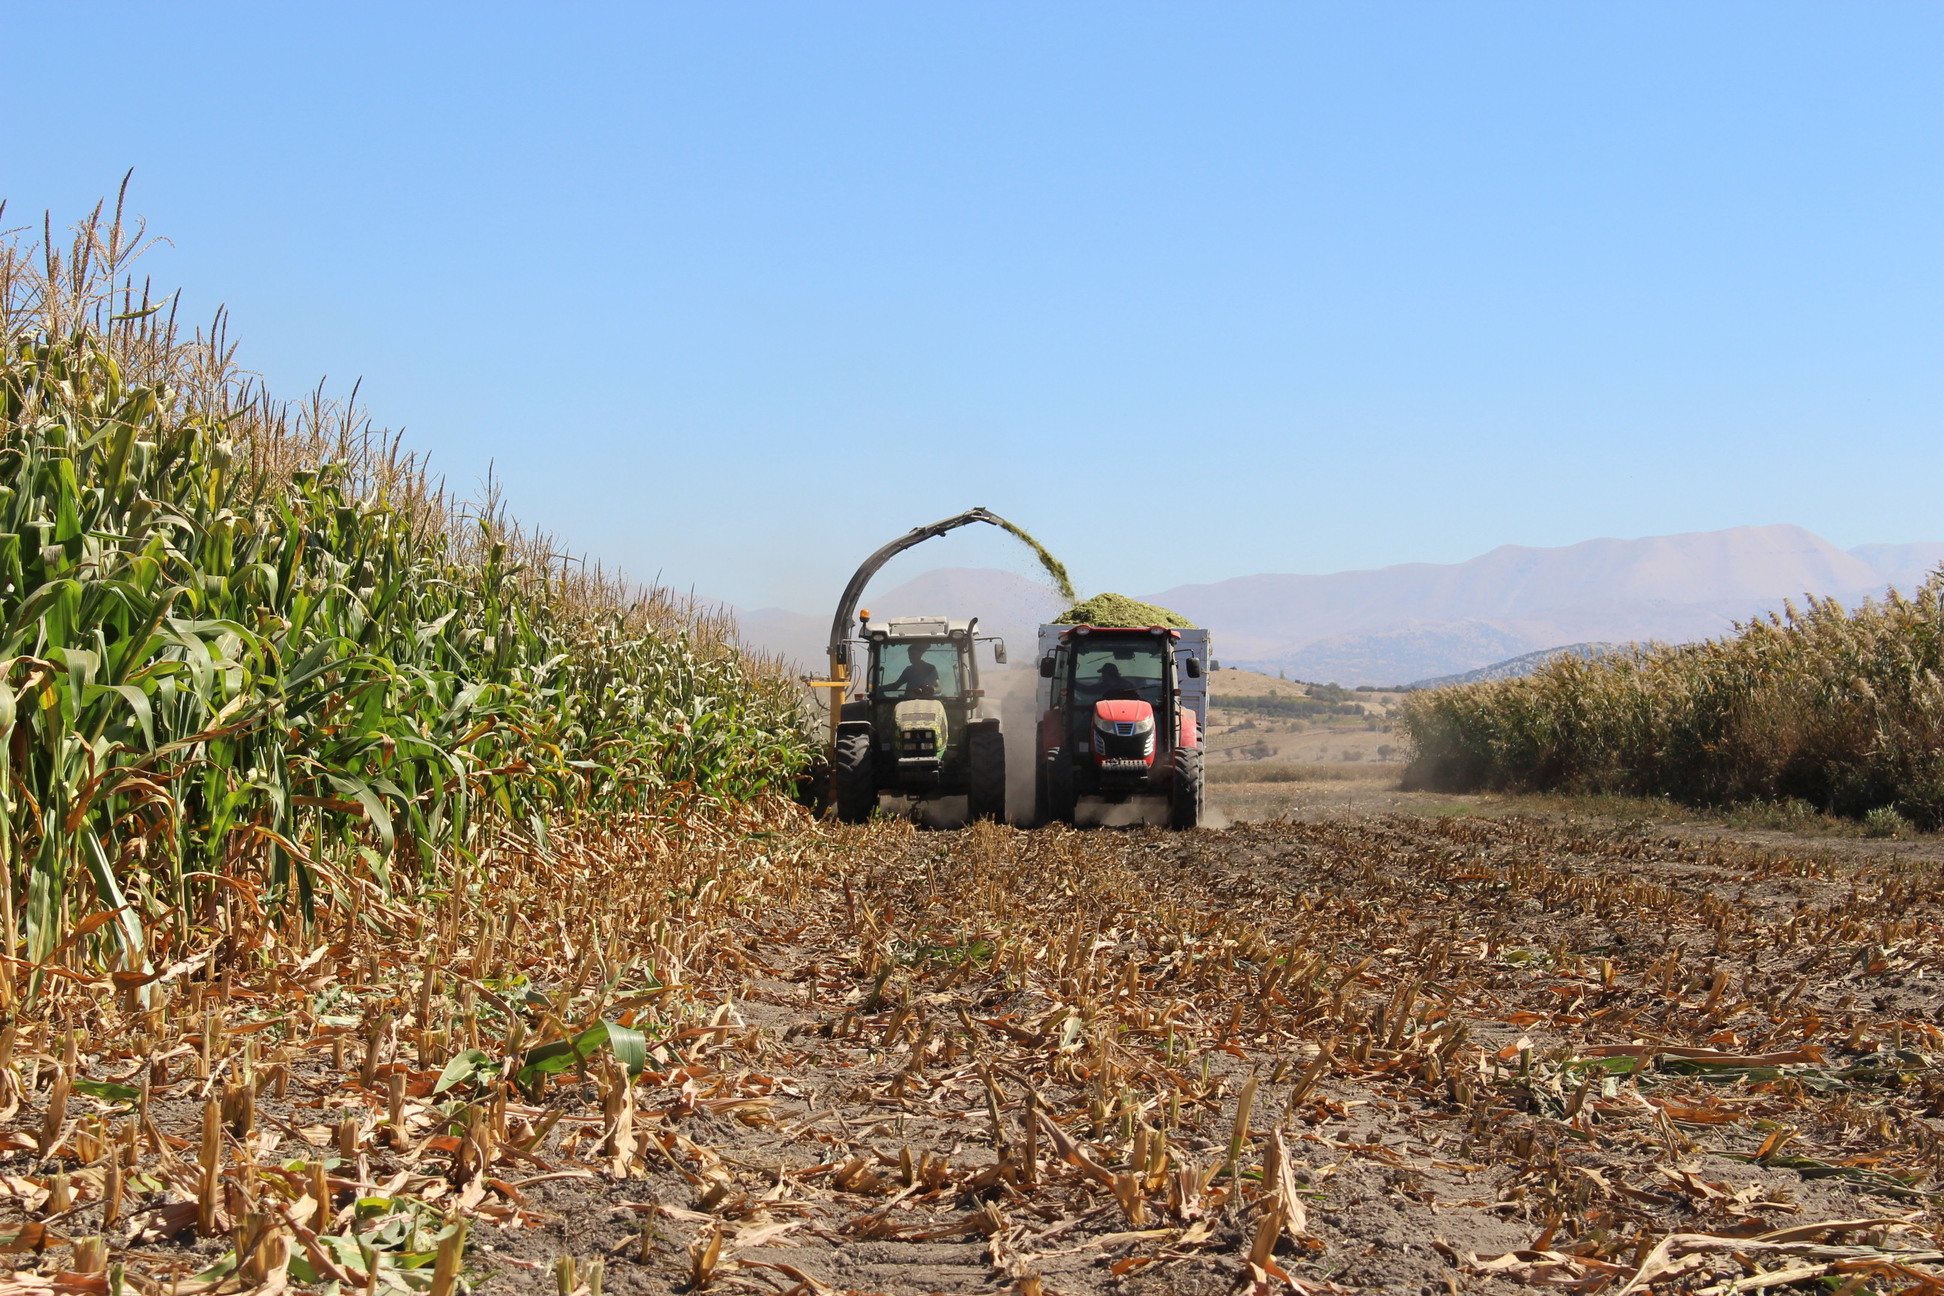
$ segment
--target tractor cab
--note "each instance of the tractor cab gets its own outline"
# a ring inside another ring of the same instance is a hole
[[[1036,776],[1041,817],[1072,822],[1080,797],[1119,803],[1135,797],[1164,797],[1170,804],[1170,823],[1191,828],[1200,820],[1202,795],[1200,702],[1205,698],[1201,658],[1181,642],[1184,632],[1164,627],[1098,627],[1084,625],[1042,627],[1040,761]],[[1198,648],[1205,650],[1206,632],[1192,631]]]
[[[913,799],[966,795],[971,818],[1003,818],[1004,808],[1003,744],[996,715],[986,716],[975,653],[977,619],[958,621],[940,617],[904,617],[874,623],[864,611],[857,630],[867,655],[861,689],[842,706],[838,738],[839,816],[853,822],[867,818],[879,795],[887,793]],[[1004,662],[1004,647],[994,639],[995,660]]]
[[[896,774],[898,786],[923,791],[936,787],[942,770],[957,764],[971,722],[976,718],[982,697],[973,650],[976,619],[957,623],[941,618],[898,618],[864,630],[869,657],[867,703],[877,740],[877,759]]]

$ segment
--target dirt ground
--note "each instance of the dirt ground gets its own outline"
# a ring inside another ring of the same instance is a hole
[[[1386,762],[1393,759],[1404,744],[1393,730],[1392,717],[1404,694],[1389,692],[1347,692],[1342,699],[1364,709],[1364,717],[1340,716],[1295,719],[1262,713],[1249,705],[1256,699],[1296,699],[1308,696],[1309,685],[1253,671],[1226,669],[1211,674],[1207,742],[1211,765],[1285,762],[1316,763]]]
[[[1027,1293],[1671,1291],[1943,1291],[1936,1178],[1944,1153],[1944,967],[1934,852],[1861,842],[1731,840],[1702,826],[1593,823],[1473,803],[1463,818],[1370,784],[1215,788],[1221,796],[1286,798],[1275,819],[1216,831],[920,830],[908,824],[765,831],[714,862],[643,936],[659,959],[640,1077],[602,1060],[531,1093],[484,1078],[432,1094],[440,1070],[389,1053],[390,1086],[362,1081],[315,1011],[283,1087],[261,1087],[250,1174],[236,1168],[227,1205],[296,1198],[312,1164],[328,1164],[327,1228],[397,1253],[360,1270],[357,1249],[338,1248],[343,1286],[425,1291],[430,1242],[386,1242],[400,1218],[472,1220],[463,1279],[477,1291]],[[180,1176],[136,1148],[142,1187],[109,1236],[147,1296],[221,1289],[223,1276],[188,1277],[238,1245],[228,1233],[194,1242]],[[40,1156],[47,1101],[31,1077],[7,1131],[6,1183],[21,1230],[99,1231],[100,1191],[82,1146]],[[194,1157],[196,1078],[104,1039],[76,1059],[79,1073],[152,1077],[154,1122],[178,1159]],[[61,1269],[65,1252],[16,1245],[20,1290],[106,1291]],[[579,1001],[564,974],[533,966],[534,1030]],[[414,994],[365,996],[395,1033]],[[77,1205],[49,1211],[54,1168],[66,1166]],[[76,1111],[93,1102],[111,1140],[120,1105],[75,1096]],[[602,1014],[634,998],[619,973]]]

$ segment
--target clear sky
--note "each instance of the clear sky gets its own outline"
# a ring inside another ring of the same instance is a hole
[[[1154,591],[1182,581],[1462,559],[1492,547],[1795,521],[1843,545],[1944,537],[1944,4],[1838,3],[904,3],[206,5],[2,5],[0,179],[8,220],[72,219],[134,167],[133,204],[170,241],[149,267],[201,311],[228,302],[245,361],[285,394],[363,376],[366,402],[463,488],[495,462],[513,509],[575,550],[745,605],[822,610],[867,550],[908,527],[981,503],[1037,531],[1092,590]],[[932,546],[926,565],[1022,564],[985,528]]]

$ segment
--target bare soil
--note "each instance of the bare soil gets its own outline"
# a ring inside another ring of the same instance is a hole
[[[377,1114],[385,1098],[306,1051],[282,1100],[263,1092],[257,1193],[274,1198],[278,1163],[319,1157],[320,1128],[355,1110],[373,1117],[355,1161],[334,1165],[334,1210],[355,1230],[358,1196],[472,1214],[467,1280],[482,1291],[557,1291],[561,1256],[614,1292],[1500,1292],[1535,1286],[1587,1291],[1943,1290],[1935,1178],[1944,1155],[1944,959],[1933,855],[1860,842],[1738,842],[1688,826],[1587,824],[1567,817],[1374,814],[1352,802],[1219,831],[922,831],[903,823],[834,832],[802,826],[748,845],[767,865],[675,906],[687,937],[653,936],[687,1007],[639,1020],[658,1041],[633,1085],[598,1064],[533,1096],[494,1087],[456,1090],[502,1130],[480,1167],[432,1105],[433,1068],[398,1065],[415,1094],[396,1137]],[[133,1275],[158,1295],[226,1247],[153,1222],[183,1195],[163,1178],[142,1200],[149,1233],[110,1230]],[[45,1101],[31,1085],[11,1125],[16,1218],[41,1220],[30,1179],[84,1161],[33,1152]],[[154,1119],[190,1139],[197,1083],[166,1068]],[[94,1230],[100,1207],[87,1195],[59,1224],[68,1236]],[[23,1291],[56,1266],[23,1250]],[[83,1066],[125,1071],[106,1042]]]

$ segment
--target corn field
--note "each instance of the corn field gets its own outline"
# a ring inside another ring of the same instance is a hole
[[[691,1293],[851,1296],[979,1291],[1080,1296],[1363,1293],[1944,1292],[1944,1046],[1934,972],[1943,957],[1935,858],[1808,858],[1536,821],[1373,819],[1241,826],[1227,832],[921,831],[903,821],[820,829],[774,798],[719,812],[546,840],[508,828],[441,897],[326,896],[309,930],[239,909],[206,956],[171,963],[139,999],[111,977],[57,977],[31,1017],[0,1027],[0,1286],[6,1296],[196,1296]]]
[[[431,885],[496,822],[539,831],[577,817],[652,814],[677,802],[738,802],[787,784],[808,753],[794,694],[780,677],[735,651],[726,624],[667,595],[575,568],[506,519],[495,498],[469,508],[447,498],[414,459],[347,405],[274,402],[236,363],[222,324],[189,332],[132,272],[142,233],[98,209],[65,245],[16,233],[0,244],[0,910],[10,961],[0,965],[0,1001],[36,994],[50,961],[144,978],[237,898],[311,912],[321,887]]]
[[[1800,801],[1825,812],[1854,817],[1895,814],[1929,829],[1944,825],[1944,572],[1907,597],[1896,595],[1849,610],[1827,599],[1741,626],[1731,638],[1590,660],[1562,656],[1527,678],[1459,686],[1411,696],[1401,714],[1417,751],[1406,780],[1418,786],[1443,790],[1556,790],[1653,796],[1706,805],[1754,801]]]
[[[235,367],[222,328],[186,336],[129,271],[141,240],[97,217],[69,243],[0,243],[0,627],[0,920],[0,1296],[427,1296],[725,1292],[811,1296],[980,1291],[1046,1296],[1815,1291],[1944,1294],[1944,926],[1936,852],[1795,854],[1573,823],[1364,817],[1181,833],[820,825],[782,794],[809,758],[795,690],[692,605],[565,564],[488,499],[462,507],[349,406],[275,404]],[[1421,778],[1596,786],[1637,769],[1703,797],[1794,796],[1936,818],[1938,578],[1913,598],[1850,612],[1821,602],[1723,641],[1412,699]]]

